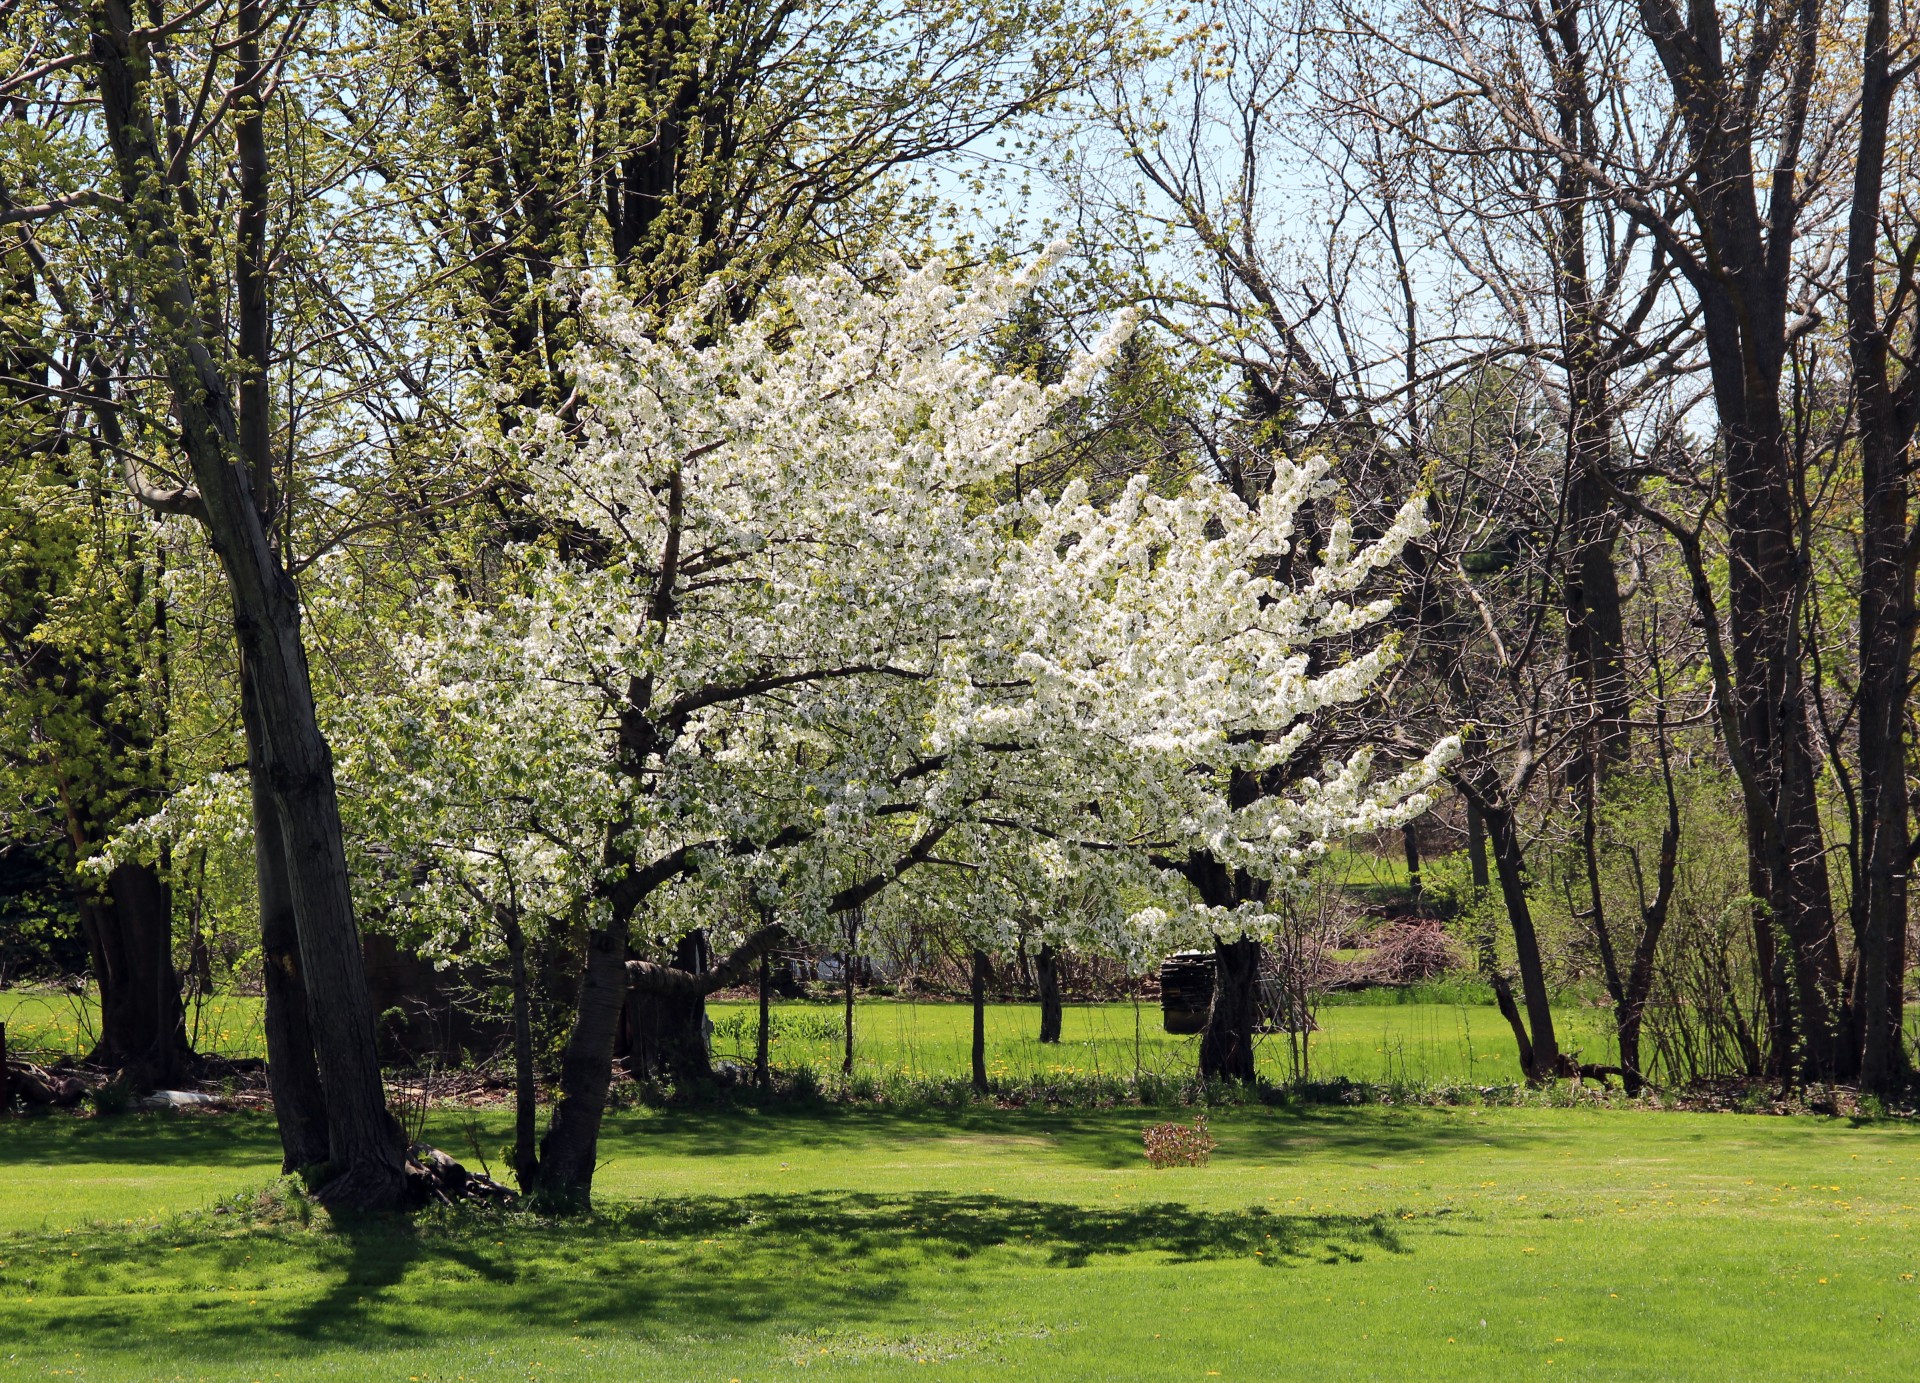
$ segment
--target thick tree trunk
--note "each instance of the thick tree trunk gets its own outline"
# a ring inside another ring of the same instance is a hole
[[[1040,1007],[1040,1023],[1039,1042],[1043,1044],[1056,1044],[1061,1041],[1062,1009],[1058,954],[1050,943],[1043,943],[1038,952],[1037,961],[1038,996]]]
[[[614,892],[611,924],[606,930],[589,932],[574,1025],[563,1056],[558,1095],[541,1151],[536,1202],[547,1210],[580,1214],[589,1209],[598,1138],[612,1076],[614,1050],[625,998],[630,986],[704,996],[745,979],[749,967],[768,949],[785,944],[788,936],[779,925],[765,925],[724,961],[701,974],[626,958],[632,918],[652,887],[687,871],[670,857],[626,877]],[[943,825],[930,828],[889,868],[833,895],[827,911],[851,914],[908,868],[925,860],[949,828]],[[850,921],[850,944],[856,934]]]
[[[1416,903],[1422,899],[1421,859],[1417,834],[1413,823],[1409,822],[1402,826],[1402,841],[1410,895]]]
[[[971,1065],[972,1086],[975,1093],[984,1096],[988,1090],[985,1050],[985,996],[989,962],[984,952],[976,948],[971,951],[970,994],[972,1012]]]
[[[1776,1056],[1812,1080],[1846,1079],[1856,1072],[1858,1052],[1843,987],[1817,789],[1819,765],[1810,730],[1802,626],[1810,568],[1798,528],[1805,457],[1797,454],[1781,406],[1800,199],[1799,166],[1819,65],[1823,17],[1817,4],[1782,10],[1772,36],[1779,65],[1771,75],[1729,59],[1722,18],[1715,6],[1692,6],[1684,17],[1670,6],[1643,4],[1641,22],[1666,72],[1674,114],[1687,135],[1689,216],[1699,231],[1703,252],[1690,256],[1683,270],[1696,291],[1724,458],[1728,605],[1736,744],[1756,883],[1780,944],[1772,968],[1785,982],[1773,997]],[[1754,94],[1771,76],[1779,79],[1763,130],[1756,124]],[[1799,1042],[1791,1053],[1784,1042],[1788,1011]],[[1694,582],[1703,619],[1712,617],[1697,575]],[[1777,163],[1761,170],[1757,158],[1770,150]]]
[[[299,641],[297,606],[288,591],[277,612],[277,637],[264,641],[275,656],[267,661],[276,675],[261,677],[261,722],[268,742],[262,760],[280,829],[314,1053],[326,1099],[328,1159],[335,1175],[318,1193],[329,1205],[352,1210],[394,1208],[405,1194],[400,1131],[386,1108],[360,937],[354,916],[330,752],[318,728]]]
[[[121,1072],[124,1078],[142,1090],[178,1081],[191,1057],[186,1038],[179,978],[172,964],[171,897],[166,884],[151,866],[130,860],[113,869],[103,890],[86,892],[76,901],[99,995],[100,1009],[99,1039],[88,1060]]]
[[[1567,641],[1571,671],[1593,716],[1593,726],[1582,752],[1593,764],[1575,764],[1572,781],[1602,776],[1627,758],[1631,694],[1626,672],[1622,601],[1614,551],[1619,525],[1611,494],[1614,440],[1613,373],[1618,355],[1590,268],[1588,220],[1591,188],[1586,171],[1570,158],[1561,164],[1559,206],[1562,230],[1553,247],[1562,298],[1562,351],[1566,385],[1567,437],[1565,492]],[[1571,73],[1556,86],[1561,132],[1571,147],[1590,146],[1591,122],[1584,74]],[[1565,27],[1570,52],[1580,50],[1576,29]]]
[[[1261,946],[1256,939],[1244,938],[1236,941],[1216,940],[1213,997],[1200,1045],[1199,1066],[1201,1077],[1210,1080],[1234,1080],[1251,1083],[1255,1080],[1255,1033],[1257,1024],[1258,986]]]
[[[631,1045],[627,1069],[635,1079],[659,1079],[682,1085],[712,1080],[711,1054],[704,994],[653,993],[636,988],[627,997],[627,1016]],[[704,931],[696,928],[678,940],[672,962],[674,968],[696,974],[706,971],[711,963],[711,949]]]
[[[283,1172],[322,1167],[329,1159],[326,1099],[316,1059],[279,818],[252,748],[259,741],[251,688],[244,664],[241,670],[241,710],[248,735],[258,914],[263,953],[264,1030],[268,1057],[268,1075],[283,1152]]]

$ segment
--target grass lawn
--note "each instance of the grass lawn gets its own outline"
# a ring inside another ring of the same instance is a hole
[[[1521,1079],[1511,1033],[1495,1009],[1485,1004],[1335,1004],[1322,1006],[1309,1049],[1310,1073],[1317,1078],[1428,1083],[1509,1083]],[[1106,1003],[1066,1005],[1060,1046],[1038,1044],[1038,1008],[1028,1004],[995,1004],[988,1007],[989,1065],[1000,1076],[1124,1074],[1139,1068],[1160,1074],[1185,1075],[1196,1069],[1198,1039],[1165,1034],[1157,1004]],[[861,1074],[965,1077],[969,1069],[971,1010],[966,1004],[863,999],[856,1006],[856,1071]],[[15,1053],[84,1053],[92,1044],[96,1015],[91,998],[45,989],[0,990],[0,1018]],[[809,1065],[826,1076],[840,1071],[843,1046],[841,1009],[829,1003],[779,1003],[774,1009],[773,1061],[783,1069]],[[259,998],[215,994],[198,1013],[199,1050],[235,1057],[265,1056]],[[1587,1061],[1612,1062],[1614,1050],[1605,1009],[1566,1006],[1557,1012],[1562,1045],[1577,1048]],[[758,1011],[753,1004],[713,1003],[716,1055],[751,1061]],[[1276,1034],[1262,1038],[1258,1064],[1262,1077],[1277,1082],[1292,1075],[1287,1038]]]
[[[1139,1156],[1140,1109],[905,1112],[788,1105],[782,1108],[618,1113],[601,1144],[600,1215],[578,1225],[472,1215],[345,1228],[206,1213],[214,1198],[267,1183],[277,1158],[270,1121],[253,1116],[10,1120],[0,1127],[0,1333],[0,1377],[279,1379],[734,1379],[1030,1376],[1045,1379],[1605,1378],[1910,1378],[1920,1333],[1920,1132],[1898,1124],[1551,1108],[1252,1108],[1215,1114],[1219,1148],[1210,1167],[1152,1172]],[[464,1114],[438,1110],[428,1136],[462,1151]],[[474,1131],[484,1147],[505,1140],[505,1118],[488,1112]]]
[[[1331,1005],[1321,1007],[1308,1050],[1312,1077],[1443,1084],[1515,1082],[1522,1079],[1511,1029],[1492,1006],[1443,1004]],[[1064,1006],[1061,1044],[1044,1046],[1037,1042],[1039,1011],[1035,1004],[993,1004],[987,1010],[988,1065],[993,1076],[1127,1074],[1139,1068],[1167,1076],[1191,1074],[1196,1068],[1198,1039],[1165,1034],[1158,1004],[1105,1003]],[[963,1003],[875,1000],[856,1003],[856,1074],[964,1077],[970,1071],[971,1007]],[[771,1060],[780,1068],[810,1066],[824,1074],[840,1071],[844,1041],[840,1008],[816,1003],[775,1004]],[[1565,1008],[1556,1013],[1564,1046],[1579,1048],[1587,1061],[1613,1061],[1609,1014],[1598,1008]],[[757,1032],[757,1005],[712,1003],[716,1055],[751,1061]],[[1282,1033],[1261,1037],[1257,1063],[1261,1077],[1279,1083],[1291,1077],[1288,1039]]]

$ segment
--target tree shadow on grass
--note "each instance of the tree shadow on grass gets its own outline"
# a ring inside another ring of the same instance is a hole
[[[510,1341],[534,1332],[596,1332],[672,1340],[770,1327],[789,1332],[881,1322],[964,1291],[965,1275],[1018,1269],[1063,1270],[1144,1254],[1146,1272],[1162,1265],[1232,1260],[1268,1271],[1302,1263],[1357,1263],[1370,1254],[1407,1252],[1391,1216],[1284,1215],[1261,1208],[1208,1213],[1177,1204],[1100,1207],[984,1195],[845,1193],[668,1198],[618,1206],[579,1222],[471,1214],[419,1221],[370,1219],[319,1230],[270,1225],[236,1232],[206,1221],[151,1233],[47,1236],[0,1273],[0,1294],[37,1297],[35,1306],[0,1314],[0,1353],[111,1351],[137,1338],[164,1357],[219,1357],[241,1363],[343,1348],[375,1350]]]
[[[0,1167],[30,1163],[92,1163],[113,1165],[241,1167],[270,1162],[276,1172],[282,1155],[277,1129],[270,1113],[238,1113],[160,1112],[85,1119],[62,1113],[0,1121]]]
[[[1057,1155],[1083,1166],[1113,1170],[1141,1167],[1141,1128],[1153,1122],[1191,1119],[1201,1111],[1191,1108],[1019,1109],[973,1106],[956,1109],[903,1110],[799,1103],[751,1109],[670,1108],[639,1115],[610,1115],[600,1138],[604,1157],[780,1156],[798,1149],[829,1150],[842,1147],[864,1151],[888,1142],[965,1140],[1008,1141],[1041,1140]],[[1508,1121],[1495,1125],[1444,1110],[1310,1107],[1299,1109],[1244,1107],[1210,1112],[1221,1160],[1271,1160],[1314,1153],[1387,1159],[1461,1147],[1494,1145],[1511,1150],[1549,1141],[1549,1135]]]
[[[791,1196],[668,1198],[643,1202],[602,1217],[602,1224],[631,1238],[688,1239],[742,1235],[795,1245],[814,1259],[855,1261],[879,1251],[906,1250],[963,1260],[992,1247],[1013,1246],[1038,1252],[1051,1267],[1081,1267],[1096,1255],[1156,1252],[1178,1263],[1259,1256],[1268,1268],[1314,1257],[1326,1262],[1359,1261],[1365,1248],[1405,1252],[1392,1224],[1382,1215],[1282,1214],[1257,1206],[1235,1211],[1206,1211],[1175,1203],[1096,1208],[1073,1203],[945,1193],[876,1194],[844,1192]]]

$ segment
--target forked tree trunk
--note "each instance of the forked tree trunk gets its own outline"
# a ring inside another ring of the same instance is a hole
[[[77,901],[82,929],[99,992],[100,1037],[88,1060],[117,1071],[142,1090],[178,1081],[190,1059],[179,980],[172,963],[171,900],[168,888],[151,865],[129,860],[113,869],[103,890],[85,892]]]
[[[1484,825],[1514,941],[1522,982],[1522,995],[1529,1032],[1523,1032],[1509,995],[1502,1008],[1514,1029],[1523,1069],[1529,1081],[1545,1081],[1558,1073],[1561,1064],[1549,994],[1537,934],[1533,924],[1526,884],[1524,855],[1514,818],[1497,779],[1488,771],[1477,771],[1470,765],[1456,776],[1456,784],[1477,806],[1479,819]],[[1498,999],[1505,981],[1489,968]]]
[[[1201,1077],[1210,1080],[1234,1080],[1251,1083],[1256,1079],[1255,1050],[1261,946],[1256,939],[1244,938],[1236,941],[1216,940],[1213,996],[1200,1046],[1199,1063]]]
[[[984,1096],[988,1090],[985,1050],[985,999],[988,959],[984,952],[977,948],[971,950],[970,993],[972,1011],[971,1064],[972,1086],[975,1093]]]
[[[367,1210],[397,1207],[406,1192],[399,1132],[385,1105],[361,949],[351,896],[330,750],[318,726],[302,639],[300,599],[267,526],[274,472],[268,411],[267,199],[264,113],[260,102],[242,103],[232,115],[237,178],[235,284],[238,374],[231,380],[206,335],[208,328],[176,219],[181,197],[193,198],[190,167],[165,156],[155,130],[149,31],[136,25],[126,0],[103,0],[89,11],[89,58],[96,73],[103,126],[120,177],[119,213],[144,270],[137,280],[143,326],[171,399],[180,442],[196,482],[191,490],[160,492],[139,476],[132,452],[124,458],[131,490],[153,508],[192,516],[203,524],[227,580],[236,642],[253,694],[249,756],[277,815],[318,1069],[325,1092],[330,1177],[319,1195],[337,1210]],[[259,33],[265,17],[255,0],[241,0],[236,12],[235,74],[242,83],[266,81]]]
[[[682,1086],[713,1079],[704,994],[654,993],[635,988],[627,997],[627,1018],[630,1037],[629,1072],[634,1078],[660,1079]],[[672,967],[695,974],[704,972],[711,964],[711,950],[704,930],[694,929],[676,943]]]
[[[1040,1008],[1040,1024],[1039,1041],[1043,1044],[1056,1044],[1061,1041],[1062,1018],[1062,1002],[1059,974],[1059,956],[1050,943],[1043,943],[1037,955],[1038,993]]]

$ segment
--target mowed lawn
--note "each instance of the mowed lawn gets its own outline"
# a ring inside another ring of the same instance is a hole
[[[1912,1378],[1920,1338],[1920,1138],[1905,1124],[1562,1108],[1248,1108],[1215,1112],[1218,1150],[1208,1168],[1150,1171],[1139,1153],[1140,1109],[899,1111],[791,1106],[615,1114],[601,1146],[600,1213],[578,1224],[470,1214],[342,1227],[208,1213],[214,1198],[268,1183],[277,1160],[271,1122],[259,1116],[58,1117],[0,1122],[0,1317],[0,1377],[283,1379],[754,1379],[1026,1376],[1043,1379]],[[457,1152],[505,1140],[505,1117],[434,1110],[428,1136]]]
[[[1327,1004],[1318,1011],[1319,1030],[1309,1037],[1308,1070],[1312,1077],[1433,1084],[1498,1084],[1521,1079],[1511,1031],[1491,1005],[1409,1004]],[[1166,1035],[1157,1002],[1066,1005],[1062,1044],[1038,1044],[1039,1009],[1031,1004],[991,1004],[987,1011],[988,1058],[991,1074],[1011,1080],[1053,1075],[1189,1074],[1197,1063],[1197,1038]],[[862,999],[855,1007],[855,1073],[867,1076],[965,1077],[970,1069],[971,1007],[962,1003]],[[54,990],[0,990],[0,1020],[16,1053],[82,1053],[92,1045],[95,1017],[90,999]],[[773,1005],[772,1060],[781,1069],[811,1068],[827,1078],[840,1072],[844,1051],[842,1012],[834,1004],[786,1002]],[[215,994],[189,1021],[197,1024],[199,1050],[235,1057],[265,1056],[259,998]],[[1562,1044],[1591,1062],[1610,1063],[1615,1056],[1606,1009],[1567,1006],[1556,1013]],[[712,1003],[716,1055],[751,1062],[757,1030],[757,1006],[749,1003]],[[1293,1056],[1285,1034],[1262,1037],[1257,1062],[1262,1078],[1279,1083],[1293,1076]]]

